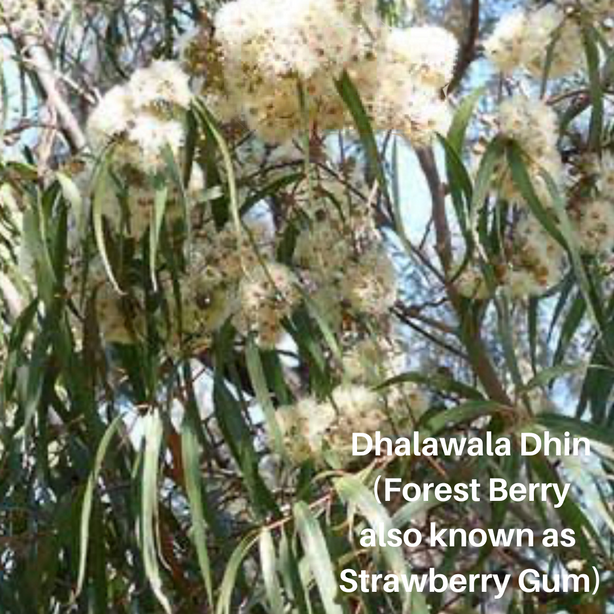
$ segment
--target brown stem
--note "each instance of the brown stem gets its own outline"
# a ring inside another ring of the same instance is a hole
[[[476,53],[476,45],[479,34],[480,18],[480,0],[472,0],[466,38],[461,47],[453,78],[446,91],[450,93],[456,89],[464,77],[471,63],[475,59]]]
[[[462,300],[453,283],[445,281],[446,291],[452,305],[458,317],[462,320],[459,329],[459,337],[467,350],[468,358],[472,368],[489,397],[493,400],[508,406],[513,405],[504,389],[489,356],[481,336],[481,332],[472,319],[463,317]],[[423,149],[418,151],[418,158],[428,184],[431,196],[436,239],[436,248],[444,273],[446,281],[450,279],[453,265],[453,255],[450,230],[446,210],[444,186],[439,175],[432,149]]]

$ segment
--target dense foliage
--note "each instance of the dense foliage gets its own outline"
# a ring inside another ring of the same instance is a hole
[[[286,612],[339,614],[353,612],[606,612],[614,604],[611,476],[614,427],[614,150],[611,94],[614,81],[614,9],[610,0],[557,0],[511,9],[507,2],[334,0],[154,1],[2,0],[1,23],[0,288],[0,611],[9,614],[65,612]],[[601,577],[599,594],[521,593],[515,586],[496,602],[490,594],[343,594],[338,587],[341,568],[417,573],[518,573],[530,567],[552,577],[595,567]],[[560,507],[551,502],[377,503],[372,486],[380,475],[420,484],[503,477],[512,482],[572,483],[570,495]],[[483,547],[362,548],[357,538],[364,527],[427,530],[432,522],[439,527],[533,529],[538,540],[523,548]],[[378,433],[393,438],[415,432],[445,438],[493,435],[510,439],[510,456],[351,456],[352,433]],[[590,459],[519,455],[520,433],[587,436],[593,443]],[[574,529],[574,547],[552,547],[538,538],[547,528]]]

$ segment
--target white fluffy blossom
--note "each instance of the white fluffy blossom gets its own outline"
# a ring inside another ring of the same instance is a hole
[[[234,318],[234,322],[240,332],[245,335],[255,333],[260,344],[264,347],[274,347],[278,342],[283,331],[282,324],[283,319],[291,315],[300,298],[297,286],[297,280],[290,269],[279,263],[267,262],[258,264],[252,269],[246,270],[238,291],[238,312]]]
[[[442,28],[428,27],[402,29],[391,28],[384,32],[375,56],[353,66],[349,71],[360,93],[376,128],[384,130],[396,130],[400,132],[416,145],[425,145],[435,132],[446,133],[450,122],[450,112],[446,101],[441,99],[440,90],[451,79],[456,57],[458,45],[453,36]]]
[[[421,26],[404,29],[392,28],[385,41],[385,60],[404,65],[425,84],[430,85],[435,88],[442,88],[452,79],[458,48],[458,42],[452,34],[443,28],[432,26]]]
[[[276,415],[284,438],[286,449],[291,459],[298,463],[310,459],[321,465],[328,454],[341,464],[348,465],[353,459],[351,454],[353,434],[359,432],[373,435],[377,430],[388,436],[394,435],[394,423],[399,419],[399,411],[406,411],[408,407],[412,408],[418,417],[428,406],[428,398],[413,384],[406,385],[390,394],[395,399],[393,403],[384,396],[359,383],[338,385],[332,392],[329,398],[319,402],[312,397],[303,398],[294,405],[280,408]]]
[[[102,201],[104,214],[114,225],[116,229],[127,229],[128,233],[137,238],[142,236],[153,218],[155,191],[151,177],[163,171],[168,164],[167,151],[180,163],[184,152],[185,130],[181,115],[191,100],[188,78],[175,62],[157,61],[147,68],[137,70],[128,83],[114,87],[105,94],[88,119],[87,132],[95,154],[100,155],[108,152],[115,177],[127,188],[125,202],[120,204],[111,180],[97,187],[97,191],[106,190],[105,197]],[[186,190],[191,197],[203,188],[203,174],[196,166]],[[171,214],[178,198],[174,187],[167,202],[167,211]]]
[[[181,69],[178,63],[171,61],[157,60],[147,67],[136,70],[129,81],[128,91],[135,109],[154,109],[160,105],[175,105],[182,108],[187,108],[190,104],[192,96],[188,77]]]
[[[556,115],[551,107],[543,101],[526,97],[522,95],[517,95],[503,101],[500,106],[499,113],[501,133],[518,141],[526,152],[533,158],[538,159],[555,154],[558,135],[558,128]]]
[[[277,420],[283,435],[286,449],[290,457],[294,462],[301,463],[311,458],[318,459],[321,455],[324,442],[328,430],[335,420],[336,416],[334,409],[330,404],[320,404],[315,398],[307,397],[298,401],[295,405],[282,407],[276,413]]]
[[[125,86],[119,85],[108,91],[89,117],[87,125],[88,134],[94,147],[99,150],[109,144],[112,139],[125,135],[137,116],[129,91]]]
[[[293,75],[308,79],[318,71],[327,70],[338,74],[349,61],[363,53],[368,42],[366,32],[356,27],[351,14],[343,9],[343,4],[333,0],[293,0],[291,11],[286,0],[237,0],[222,6],[215,19],[217,37],[229,62],[235,64],[250,63],[256,71],[252,74],[244,71],[243,78],[247,80],[257,79],[268,80]]]
[[[488,56],[501,72],[510,73],[523,63],[524,57],[525,34],[527,30],[527,15],[521,11],[515,11],[507,14],[498,22],[493,33],[485,42],[485,49]]]
[[[614,247],[614,201],[602,198],[583,203],[579,213],[580,215],[578,229],[581,245],[584,250],[593,254],[609,254]]]
[[[526,97],[522,95],[516,95],[503,101],[500,106],[499,113],[500,130],[503,135],[516,140],[527,157],[525,161],[537,195],[545,206],[549,206],[551,198],[547,185],[542,175],[543,171],[547,172],[557,185],[562,185],[564,174],[562,162],[557,146],[558,132],[557,118],[554,110],[543,101]],[[509,170],[505,169],[502,178],[501,192],[509,201],[522,205],[524,201],[513,181]]]
[[[490,292],[484,275],[478,266],[473,264],[469,264],[457,275],[455,275],[455,285],[457,290],[460,295],[466,298],[482,300],[488,298]]]
[[[324,132],[344,128],[352,123],[333,81],[347,70],[352,77],[377,129],[396,129],[418,145],[426,143],[434,132],[446,130],[449,120],[447,105],[440,98],[441,88],[451,79],[457,52],[457,42],[451,34],[440,28],[427,26],[399,29],[387,27],[377,15],[376,2],[341,0],[296,0],[289,9],[289,0],[235,0],[224,5],[215,16],[215,38],[199,30],[182,44],[184,65],[204,83],[204,98],[217,109],[226,106],[268,143],[282,143],[291,139],[303,130],[316,128]]]
[[[487,55],[500,71],[510,73],[521,66],[536,76],[541,76],[547,67],[550,77],[559,77],[573,72],[580,67],[584,56],[580,26],[576,22],[566,17],[564,12],[554,5],[547,5],[536,10],[528,12],[518,11],[507,14],[498,23],[493,33],[484,43]],[[547,64],[548,49],[555,45],[550,65]]]
[[[394,305],[397,297],[396,275],[389,257],[383,250],[376,248],[361,256],[360,261],[350,266],[346,271],[341,283],[341,291],[343,296],[356,311],[373,315],[382,315]]]
[[[153,173],[167,165],[163,153],[167,147],[176,159],[184,143],[185,133],[183,124],[175,119],[164,120],[152,115],[141,114],[136,117],[127,133],[127,142],[126,147],[120,150],[124,155],[127,163],[148,173]]]
[[[382,337],[372,337],[358,341],[353,341],[350,348],[343,355],[343,377],[354,384],[360,384],[375,387],[386,381],[403,374],[407,371],[407,348],[396,340]],[[417,419],[428,409],[429,399],[424,390],[414,383],[409,381],[388,386],[382,392],[387,405],[394,415],[396,421],[400,424],[409,423],[411,418]]]
[[[597,178],[597,187],[601,194],[611,196],[614,194],[614,155],[610,152],[604,152],[595,169]]]
[[[188,106],[191,96],[187,77],[174,62],[159,61],[146,68],[137,70],[127,84],[116,86],[107,92],[89,118],[86,130],[97,153],[112,143],[114,150],[114,162],[118,165],[125,164],[147,174],[156,172],[165,165],[164,151],[168,146],[174,155],[178,156],[184,140],[184,127],[176,116],[175,109]]]
[[[512,297],[519,298],[542,294],[561,281],[564,272],[565,252],[561,245],[553,239],[533,216],[529,215],[520,220],[514,229],[514,244],[510,255],[511,261],[505,274],[503,282]]]
[[[329,400],[318,402],[309,396],[292,406],[280,408],[277,415],[289,455],[296,463],[311,459],[318,463],[322,463],[324,455],[328,450],[344,463],[351,459],[352,433],[357,432],[365,432],[372,433],[377,430],[386,429],[388,421],[381,397],[366,387],[359,385],[343,385],[334,389]]]
[[[73,4],[71,0],[3,0],[0,4],[0,21],[3,20],[10,24],[14,32],[25,33],[35,33],[44,26],[48,22],[57,20],[64,14],[70,10]]]

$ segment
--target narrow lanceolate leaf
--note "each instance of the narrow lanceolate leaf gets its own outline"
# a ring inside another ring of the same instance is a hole
[[[447,428],[451,428],[459,424],[465,423],[469,423],[479,417],[494,414],[510,411],[510,408],[493,401],[487,400],[481,401],[477,400],[473,400],[445,410],[432,417],[427,423],[426,428],[420,429],[421,437],[433,436]]]
[[[223,135],[216,122],[207,109],[202,104],[197,104],[196,108],[202,121],[206,124],[207,130],[213,137],[223,159],[226,175],[230,203],[231,213],[237,235],[241,237],[242,231],[242,226],[241,222],[236,179],[229,147]]]
[[[552,216],[544,207],[537,195],[523,157],[523,153],[519,146],[515,143],[509,143],[507,151],[508,161],[514,183],[518,189],[532,212],[544,228],[561,246],[566,247],[565,240],[555,222]]]
[[[558,378],[579,371],[587,366],[582,363],[577,363],[575,364],[558,364],[552,367],[541,370],[535,377],[528,381],[521,392],[528,392],[538,387],[550,385]]]
[[[108,255],[104,234],[103,206],[105,201],[109,196],[109,190],[113,190],[113,186],[108,184],[112,181],[108,171],[108,160],[103,160],[100,164],[94,179],[93,200],[93,209],[92,213],[95,239],[106,273],[111,283],[118,294],[123,294],[113,272]]]
[[[294,507],[296,526],[307,561],[317,585],[326,614],[342,614],[343,610],[340,605],[336,602],[338,594],[338,585],[331,556],[324,536],[318,522],[305,502],[297,502]]]
[[[591,105],[592,108],[589,131],[589,142],[592,149],[597,150],[601,147],[604,119],[604,99],[601,81],[600,66],[600,55],[593,29],[586,26],[583,29],[583,40],[584,44],[589,76],[589,86]]]
[[[473,188],[470,176],[459,154],[450,143],[443,137],[438,138],[444,149],[446,156],[446,170],[450,192],[457,217],[466,242],[471,250],[473,238],[470,232],[470,222],[468,218],[471,211],[471,203],[473,196]]]
[[[216,614],[230,614],[233,612],[232,605],[232,596],[237,580],[238,573],[245,558],[249,553],[259,538],[248,536],[239,544],[232,554],[226,566],[219,592],[216,610]]]
[[[282,525],[279,530],[280,536],[278,554],[278,568],[283,584],[286,596],[292,601],[298,614],[311,614],[310,606],[307,602],[305,590],[301,578],[299,564],[295,555],[295,544],[290,542],[285,529]]]
[[[342,352],[334,333],[329,324],[320,306],[306,293],[304,293],[303,299],[309,313],[312,317],[317,325],[324,339],[334,358],[340,363],[342,362]]]
[[[603,309],[594,299],[593,293],[591,291],[589,279],[581,257],[577,236],[567,213],[566,204],[557,185],[548,173],[542,171],[542,175],[545,181],[560,222],[561,234],[563,235],[572,263],[575,275],[580,289],[585,299],[589,314],[593,321],[603,333],[605,325],[603,318]]]
[[[46,237],[46,225],[45,214],[40,203],[35,203],[25,213],[23,219],[23,237],[26,248],[32,259],[39,295],[47,305],[50,305],[53,299],[56,280],[54,269]]]
[[[158,561],[157,548],[158,493],[159,467],[159,460],[163,431],[162,419],[158,410],[153,410],[144,418],[144,452],[141,488],[141,507],[140,530],[141,546],[145,571],[153,592],[159,602],[167,613],[171,614],[172,610],[170,603],[164,592]]]
[[[256,393],[256,397],[264,413],[268,432],[276,452],[283,455],[284,449],[282,435],[279,425],[277,421],[275,409],[272,403],[268,385],[265,376],[259,349],[253,338],[248,341],[246,355],[246,359],[249,375],[253,386]]]
[[[186,488],[192,521],[193,538],[196,549],[199,566],[211,608],[214,604],[210,562],[206,538],[206,527],[203,510],[203,500],[201,488],[199,450],[198,438],[190,417],[186,416],[183,423],[181,435],[182,439],[182,458],[184,470]]]
[[[260,533],[259,544],[261,567],[267,598],[271,611],[275,614],[284,614],[283,599],[277,569],[277,558],[273,538],[269,529],[266,528]]]
[[[87,562],[90,520],[92,508],[94,492],[102,468],[102,464],[108,448],[114,435],[122,421],[122,417],[118,415],[109,426],[100,442],[94,461],[94,464],[87,482],[84,494],[81,512],[80,533],[80,549],[79,568],[76,592],[76,596],[80,595],[84,582]]]
[[[150,249],[149,253],[150,263],[150,272],[153,288],[157,290],[156,265],[159,239],[167,203],[168,193],[168,188],[161,182],[156,187],[154,201],[154,215],[153,222],[150,226]]]
[[[377,180],[380,188],[385,195],[387,192],[387,183],[375,136],[365,108],[361,100],[357,89],[346,71],[341,78],[337,81],[337,89],[340,95],[351,114],[359,134],[370,167],[373,174]]]
[[[465,141],[467,129],[475,108],[479,100],[485,92],[485,88],[482,87],[477,89],[463,100],[456,111],[447,136],[447,141],[459,156],[461,155]]]
[[[170,146],[166,146],[163,151],[163,155],[166,165],[166,169],[176,188],[180,198],[186,229],[188,245],[192,242],[192,226],[189,213],[191,204],[188,193],[186,189],[186,184],[190,179],[193,168],[193,160],[189,158],[186,164],[185,175],[185,180],[175,156]],[[194,153],[187,150],[185,154],[189,157]],[[192,129],[189,126],[188,132]]]
[[[387,511],[375,498],[372,492],[357,478],[353,476],[348,476],[338,480],[335,485],[340,496],[348,505],[356,507],[361,514],[366,518],[373,529],[378,533],[388,534],[393,528],[393,523]],[[404,575],[409,576],[410,570],[406,562],[401,549],[393,547],[382,547],[382,554],[391,572],[400,576]],[[428,614],[428,608],[423,595],[415,591],[407,594],[404,600],[404,612],[415,614]]]
[[[483,400],[484,396],[479,390],[456,380],[449,376],[440,374],[435,374],[429,375],[418,372],[408,372],[393,377],[385,381],[377,387],[378,390],[405,383],[410,382],[426,386],[435,390],[450,392],[464,398],[478,400]]]
[[[501,159],[503,154],[503,144],[500,140],[494,139],[488,146],[483,156],[479,166],[475,182],[471,204],[471,221],[470,228],[473,232],[476,228],[476,224],[479,213],[486,201],[490,190],[497,165]]]
[[[86,214],[83,199],[78,188],[70,177],[60,172],[59,171],[56,175],[61,187],[64,197],[70,205],[76,221],[77,230],[80,237],[85,230],[86,218]]]

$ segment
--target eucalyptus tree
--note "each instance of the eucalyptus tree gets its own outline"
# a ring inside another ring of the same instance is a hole
[[[116,1],[4,0],[2,7],[2,148],[0,164],[0,611],[5,612],[327,612],[605,612],[613,601],[611,542],[613,339],[614,157],[612,151],[613,8],[608,0],[559,0],[511,10],[507,3],[349,0]],[[488,578],[462,593],[436,592],[432,583],[397,593],[341,590],[346,573],[421,578],[432,574]],[[548,483],[551,497],[503,501],[495,494],[455,501],[390,496],[385,505],[375,484],[412,483],[416,491],[467,492],[471,484],[517,483],[529,493]],[[352,453],[354,433],[399,440],[432,437],[444,443],[438,455]],[[590,440],[591,456],[521,454],[525,437]],[[578,570],[600,578],[600,591],[521,591],[527,572],[559,586]],[[466,438],[501,441],[501,454],[470,455],[455,446]],[[439,532],[460,527],[487,538],[483,544],[442,542]],[[407,537],[394,545],[360,542],[367,531]],[[531,540],[501,546],[499,531],[526,536]]]

